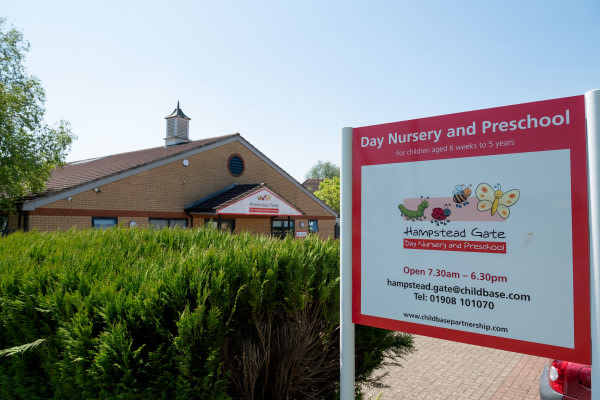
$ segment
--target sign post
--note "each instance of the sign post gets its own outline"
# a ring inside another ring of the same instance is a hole
[[[591,241],[590,246],[590,255],[591,269],[590,273],[591,285],[591,307],[592,367],[592,399],[600,399],[600,388],[600,346],[598,345],[600,337],[600,320],[597,315],[600,310],[600,189],[600,90],[586,92],[585,100],[587,128],[588,150],[589,184],[590,224]]]
[[[354,399],[355,371],[355,338],[354,325],[352,321],[352,128],[342,128],[342,155],[341,178],[341,202],[340,206],[341,242],[340,316],[340,400],[347,400]]]

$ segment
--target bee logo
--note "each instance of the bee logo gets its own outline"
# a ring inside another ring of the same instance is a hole
[[[456,203],[456,207],[462,208],[462,206],[465,206],[470,203],[467,201],[469,196],[472,194],[472,190],[470,188],[470,184],[468,188],[464,185],[456,185],[454,190],[453,193],[453,202]]]
[[[479,201],[477,209],[482,212],[490,210],[492,216],[497,212],[503,219],[507,219],[509,217],[510,213],[509,207],[513,206],[520,198],[520,191],[516,189],[510,190],[504,193],[501,188],[500,184],[495,185],[493,189],[488,183],[480,183],[476,189],[476,196]]]
[[[438,227],[440,223],[441,224],[446,225],[451,221],[447,218],[451,215],[451,211],[448,207],[452,204],[444,204],[444,208],[437,207],[432,210],[432,215],[431,213],[432,218],[431,222],[434,223],[434,221]]]
[[[419,205],[417,210],[410,210],[406,208],[403,204],[399,204],[398,207],[401,212],[402,216],[404,216],[406,220],[411,220],[411,221],[427,219],[424,215],[424,211],[428,208],[429,204],[427,199],[423,199]]]

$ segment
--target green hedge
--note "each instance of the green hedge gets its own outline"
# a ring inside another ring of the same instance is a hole
[[[311,237],[304,240],[280,240],[246,234],[232,235],[209,229],[178,230],[110,229],[75,231],[60,233],[16,233],[0,239],[0,399],[99,399],[112,398],[135,399],[163,398],[194,399],[244,398],[334,398],[339,377],[339,242]],[[412,349],[412,337],[372,328],[357,327],[357,383],[369,381],[371,372],[382,364],[386,353],[401,356]]]

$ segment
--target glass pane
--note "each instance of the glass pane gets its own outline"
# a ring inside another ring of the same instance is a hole
[[[218,221],[216,220],[208,219],[210,220],[205,220],[205,226],[208,227],[215,228],[215,230],[218,226]]]
[[[93,218],[93,227],[96,228],[100,228],[105,229],[111,227],[117,226],[117,222],[116,218]]]
[[[168,226],[168,220],[164,219],[152,219],[150,220],[149,221],[149,225],[151,228],[158,229],[162,229]]]
[[[183,229],[187,227],[187,220],[183,219],[171,219],[170,222],[170,227],[178,227]]]
[[[309,220],[308,225],[308,231],[311,232],[318,232],[318,220]]]

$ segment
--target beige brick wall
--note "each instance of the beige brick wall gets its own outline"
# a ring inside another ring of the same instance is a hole
[[[298,218],[296,219],[295,220],[295,231],[296,233],[301,232],[306,232],[308,235],[308,219],[304,218]]]
[[[82,229],[91,228],[93,216],[53,216],[31,215],[29,218],[29,226],[31,230],[46,231],[65,231],[71,228]],[[135,221],[137,227],[144,228],[149,226],[149,218],[131,217],[124,216],[126,217],[118,217],[118,224],[121,226],[129,227],[131,221]]]
[[[149,218],[141,217],[130,217],[127,216],[123,217],[118,217],[118,221],[119,225],[123,225],[124,226],[129,227],[131,222],[135,222],[136,226],[140,228],[147,228],[149,225]]]
[[[335,234],[335,227],[336,221],[334,220],[320,220],[319,223],[319,235],[324,238],[333,237]]]
[[[47,231],[64,231],[74,228],[82,229],[91,227],[91,217],[73,216],[47,216],[31,215],[29,218],[29,226],[30,230]]]
[[[164,211],[182,211],[185,206],[216,191],[232,184],[266,183],[276,192],[308,215],[329,215],[322,207],[280,174],[238,142],[230,144],[189,157],[189,167],[184,167],[180,159],[168,164],[100,187],[100,192],[96,192],[92,189],[76,195],[71,196],[72,201],[62,199],[47,205],[43,208],[78,209],[111,210]],[[245,172],[237,178],[230,175],[227,168],[228,157],[233,153],[241,155],[245,162]]]
[[[160,213],[182,213],[185,206],[226,187],[233,184],[265,183],[287,201],[304,212],[306,216],[304,220],[322,217],[333,217],[325,209],[286,178],[240,143],[235,142],[188,157],[188,167],[183,166],[182,160],[177,160],[165,165],[99,187],[100,191],[90,190],[71,196],[72,200],[60,199],[35,211],[42,213],[43,209],[77,210],[82,212],[64,211],[66,215],[74,213],[78,215],[85,210],[89,211],[89,217],[32,215],[30,219],[30,228],[43,230],[62,229],[67,225],[82,228],[89,228],[94,211],[104,211],[103,217],[107,212],[114,211],[114,217],[119,217],[119,223],[128,224],[130,220],[136,221],[139,227],[148,226],[148,217],[161,217]],[[236,218],[236,229],[270,234],[270,219]],[[227,163],[231,154],[238,154],[244,159],[245,167],[244,173],[239,177],[232,176],[228,171]],[[334,220],[327,221],[321,220],[318,225],[322,236],[328,236],[334,232],[328,225],[336,224]],[[194,228],[204,224],[195,221]]]
[[[258,234],[270,235],[271,231],[271,219],[245,218],[236,218],[236,232],[250,232]]]

